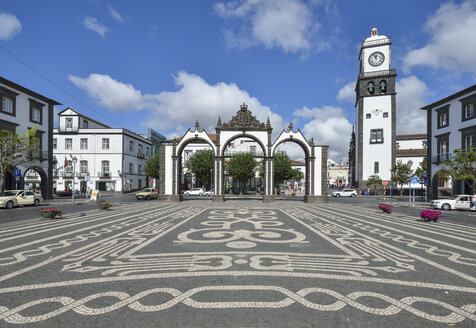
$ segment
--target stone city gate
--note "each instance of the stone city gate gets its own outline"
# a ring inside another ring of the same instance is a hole
[[[299,129],[295,132],[291,123],[288,129],[282,131],[276,140],[272,143],[272,128],[268,117],[266,124],[257,120],[248,108],[244,103],[229,122],[223,123],[219,117],[216,128],[216,138],[214,142],[205,130],[200,128],[197,121],[194,130],[189,129],[183,137],[162,143],[160,147],[160,200],[182,201],[182,157],[185,147],[189,144],[198,142],[209,145],[214,154],[214,161],[213,178],[215,190],[213,201],[225,201],[224,186],[224,169],[225,151],[230,143],[236,139],[243,138],[248,138],[258,143],[262,149],[264,164],[264,177],[263,181],[264,189],[263,201],[273,202],[275,198],[274,189],[274,154],[278,146],[285,142],[294,142],[303,149],[305,156],[305,191],[304,202],[327,201],[327,146],[321,146],[315,145],[313,140],[308,141]]]

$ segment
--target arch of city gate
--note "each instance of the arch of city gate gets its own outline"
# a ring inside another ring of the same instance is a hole
[[[268,202],[274,201],[274,154],[278,146],[285,142],[292,142],[298,144],[304,151],[306,164],[305,175],[306,183],[304,200],[308,202],[327,201],[327,192],[325,187],[327,171],[327,146],[315,146],[313,140],[308,141],[299,129],[294,131],[291,123],[287,130],[283,130],[276,140],[272,143],[272,128],[268,117],[267,123],[262,123],[253,116],[247,105],[243,104],[229,122],[222,123],[219,117],[216,128],[216,138],[214,142],[205,130],[200,128],[197,120],[194,130],[189,129],[183,137],[161,144],[160,155],[160,199],[178,201],[182,200],[182,154],[187,144],[200,142],[209,145],[214,154],[213,178],[215,191],[214,201],[224,201],[224,184],[225,180],[224,173],[224,162],[228,145],[235,140],[241,138],[248,138],[258,143],[262,149],[264,165],[264,176],[263,180],[264,190],[263,201]]]

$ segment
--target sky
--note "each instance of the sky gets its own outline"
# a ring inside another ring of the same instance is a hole
[[[334,1],[328,0],[231,0],[117,1],[89,0],[75,1],[53,0],[38,1],[16,0],[0,0],[0,76],[64,104],[55,108],[56,113],[68,107],[113,127],[125,128],[138,133],[145,133],[149,127],[169,138],[181,136],[198,121],[208,133],[214,133],[219,115],[223,123],[230,120],[243,102],[262,123],[269,117],[275,137],[291,123],[319,145],[329,145],[329,158],[346,161],[351,133],[355,118],[355,87],[359,66],[358,60],[360,45],[374,27],[392,39],[391,67],[397,70],[397,134],[426,133],[425,113],[420,108],[476,83],[476,0],[445,1],[427,0]],[[295,158],[303,157],[302,150],[295,146],[288,148],[288,154]]]

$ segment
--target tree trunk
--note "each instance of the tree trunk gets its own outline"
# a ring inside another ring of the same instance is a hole
[[[5,182],[5,177],[2,173],[2,175],[0,175],[0,192],[3,191],[4,186]]]
[[[240,193],[239,191],[239,196],[242,196],[243,194],[243,183],[240,179],[239,183],[239,187]]]
[[[400,187],[400,196],[402,196],[403,190],[403,184],[401,184]]]

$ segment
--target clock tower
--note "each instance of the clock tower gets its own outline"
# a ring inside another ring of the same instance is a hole
[[[378,34],[378,29],[372,28],[370,37],[366,38],[362,43],[359,56],[360,68],[358,79],[356,85],[356,117],[355,121],[356,135],[353,164],[354,174],[352,184],[361,188],[366,188],[366,182],[371,175],[377,175],[383,180],[391,180],[391,168],[395,163],[396,139],[396,95],[395,88],[396,70],[391,68],[391,38]]]

